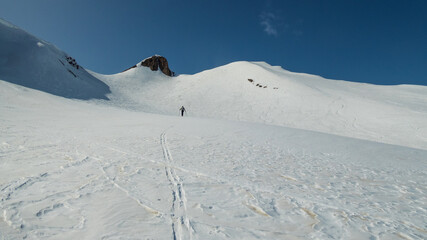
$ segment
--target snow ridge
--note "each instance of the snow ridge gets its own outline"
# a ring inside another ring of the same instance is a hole
[[[0,24],[0,79],[12,83],[64,97],[88,100],[89,99],[107,99],[106,94],[110,93],[109,87],[104,83],[90,74],[83,68],[80,67],[74,62],[69,61],[70,57],[64,52],[60,50],[53,45],[34,36],[10,24],[1,19]]]

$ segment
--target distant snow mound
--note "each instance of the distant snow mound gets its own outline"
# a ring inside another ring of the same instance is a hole
[[[68,98],[85,99],[107,99],[106,94],[110,93],[109,87],[104,83],[90,74],[83,68],[78,65],[74,59],[51,44],[37,38],[33,36],[21,29],[1,19],[0,20],[0,79],[12,83],[35,89],[56,95]]]

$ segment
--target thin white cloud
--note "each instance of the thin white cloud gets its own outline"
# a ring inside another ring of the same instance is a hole
[[[276,29],[275,22],[276,18],[277,18],[275,14],[271,12],[262,12],[260,16],[260,24],[263,26],[264,30],[268,35],[277,36],[278,34],[277,27]]]

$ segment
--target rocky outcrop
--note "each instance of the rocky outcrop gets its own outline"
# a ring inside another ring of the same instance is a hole
[[[138,66],[136,65],[135,65],[121,72],[125,72],[133,68],[136,68]]]
[[[80,66],[77,64],[75,59],[69,56],[66,57],[68,63],[72,66],[76,68],[77,69],[79,69]]]
[[[149,67],[152,71],[156,71],[160,69],[165,75],[170,76],[175,76],[175,73],[169,69],[168,62],[166,58],[162,56],[156,55],[153,56],[145,59],[142,62],[127,69],[122,72],[124,72],[129,70],[140,66]]]
[[[152,71],[156,71],[160,69],[165,75],[169,76],[173,76],[176,74],[169,69],[168,62],[166,58],[161,56],[156,55],[142,61],[141,64],[141,66],[149,67]]]

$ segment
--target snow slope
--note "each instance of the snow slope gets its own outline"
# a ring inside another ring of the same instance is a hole
[[[49,43],[33,36],[13,25],[1,19],[0,20],[0,79],[6,81],[60,96],[71,98],[84,99],[90,99],[95,98],[102,99],[106,99],[105,95],[110,92],[108,86],[88,73],[84,68],[71,65],[67,59],[68,55]]]
[[[304,129],[374,141],[418,148],[427,149],[427,87],[410,85],[382,86],[325,79],[318,76],[290,72],[278,67],[274,67],[262,62],[235,62],[227,65],[193,75],[182,75],[175,77],[168,77],[159,72],[151,72],[148,68],[142,67],[133,68],[123,73],[108,76],[95,73],[91,74],[107,83],[113,92],[110,96],[113,104],[131,109],[163,114],[176,115],[181,105],[185,106],[190,116],[253,122]]]
[[[311,75],[292,73],[265,63],[238,62],[197,74],[171,78],[144,68],[136,68],[123,73],[108,76],[85,71],[66,64],[54,64],[58,56],[66,57],[63,52],[2,21],[0,25],[0,42],[0,56],[8,56],[7,61],[0,57],[0,123],[0,239],[427,239],[427,224],[426,99],[426,88],[421,86],[377,86],[322,79]],[[47,60],[49,64],[33,66],[32,71],[22,71],[25,55]],[[19,46],[8,40],[19,33],[25,36]],[[189,112],[187,117],[177,117],[180,105],[185,105]],[[38,42],[47,48],[45,52],[32,49]],[[66,77],[69,69],[77,75],[76,79]],[[22,51],[21,46],[29,46],[30,51]],[[20,61],[10,62],[14,54]],[[72,98],[93,100],[83,102]],[[43,74],[36,73],[43,67]],[[102,89],[97,92],[97,83]]]
[[[0,239],[99,239],[365,239],[426,239],[426,151],[277,126],[195,118],[184,118],[124,110],[114,107],[65,99],[0,81],[0,208],[2,212],[0,219]]]

